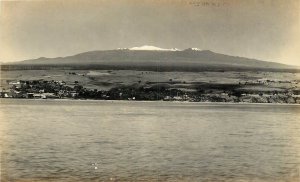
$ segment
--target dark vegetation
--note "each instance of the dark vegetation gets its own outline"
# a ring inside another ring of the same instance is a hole
[[[33,80],[29,81],[21,80],[19,82],[15,82],[8,91],[1,92],[1,97],[24,98],[62,98],[85,99],[108,100],[132,100],[153,101],[157,100],[176,101],[205,102],[207,101],[212,102],[244,102],[267,103],[300,103],[300,97],[298,97],[299,92],[291,92],[287,90],[280,91],[269,91],[261,92],[250,90],[246,91],[241,89],[245,86],[244,85],[238,84],[215,84],[200,82],[195,82],[184,88],[177,88],[168,82],[153,82],[144,84],[138,83],[130,85],[123,85],[106,90],[88,89],[81,85],[76,80],[72,86],[71,86],[62,81],[57,81]]]
[[[183,72],[191,72],[212,71],[216,72],[235,71],[259,71],[278,72],[282,72],[299,73],[300,69],[286,68],[256,68],[243,66],[209,65],[184,65],[186,66],[178,65],[157,65],[153,66],[149,65],[120,65],[98,64],[89,65],[87,64],[65,65],[63,64],[25,64],[27,65],[21,64],[2,64],[0,67],[1,71],[25,70],[134,70],[143,71],[174,72],[178,71]]]

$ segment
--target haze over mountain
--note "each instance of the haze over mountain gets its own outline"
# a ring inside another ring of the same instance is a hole
[[[274,69],[289,69],[293,68],[292,66],[271,62],[262,61],[253,59],[232,56],[216,53],[209,50],[202,50],[198,48],[190,48],[182,50],[174,48],[168,49],[145,45],[145,46],[129,48],[121,48],[114,50],[107,50],[91,51],[78,54],[72,56],[52,58],[45,58],[43,57],[36,59],[27,60],[19,62],[15,62],[14,64],[29,65],[67,65],[74,66],[78,65],[89,66],[97,66],[101,65],[118,67],[122,67],[122,66],[135,68],[148,67],[156,67],[161,68],[168,67],[169,69],[173,68],[177,70],[180,68],[186,68],[191,69],[204,67],[209,68],[209,67],[218,68],[243,68]]]

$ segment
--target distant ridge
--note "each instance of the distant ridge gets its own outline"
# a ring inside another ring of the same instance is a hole
[[[31,59],[13,63],[12,65],[53,65],[57,66],[61,65],[68,66],[80,66],[99,67],[104,66],[109,67],[113,67],[117,69],[143,69],[152,68],[161,69],[168,68],[167,70],[173,71],[171,70],[193,71],[202,70],[202,68],[233,69],[294,69],[295,67],[283,64],[252,59],[227,55],[213,52],[209,50],[202,50],[198,48],[190,48],[182,50],[174,48],[168,49],[145,45],[146,46],[127,48],[121,48],[113,50],[107,50],[91,51],[78,54],[72,56],[52,58],[46,58],[42,57],[37,59]]]

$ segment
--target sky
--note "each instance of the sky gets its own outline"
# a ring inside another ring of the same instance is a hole
[[[135,47],[145,45],[151,45],[164,48],[175,48],[182,49],[193,47],[225,54],[276,62],[293,65],[300,65],[300,0],[173,0],[53,0],[43,1],[39,0],[7,1],[0,0],[0,62],[17,61],[42,57],[61,57],[94,50],[105,50]]]

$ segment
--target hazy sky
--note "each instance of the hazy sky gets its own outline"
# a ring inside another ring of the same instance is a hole
[[[54,57],[65,56],[93,50],[102,50],[149,45],[165,48],[175,48],[184,49],[190,47],[197,47],[201,49],[207,49],[221,53],[297,65],[300,65],[300,0],[181,0],[110,0],[104,1],[100,0],[88,1],[84,0],[36,1],[0,1],[0,61],[4,62],[21,60],[42,57]]]

